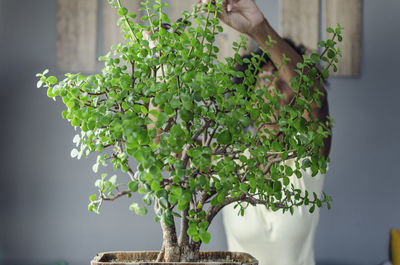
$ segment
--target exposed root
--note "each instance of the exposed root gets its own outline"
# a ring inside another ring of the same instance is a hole
[[[162,262],[164,260],[165,248],[164,243],[162,247],[162,248],[157,257],[156,262]]]

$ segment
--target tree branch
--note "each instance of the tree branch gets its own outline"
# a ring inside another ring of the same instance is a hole
[[[188,219],[185,217],[188,216],[189,208],[188,206],[183,212],[182,210],[181,223],[181,229],[178,241],[179,246],[181,247],[189,244],[189,237],[187,233],[188,227]]]
[[[263,171],[264,175],[266,175],[269,171],[271,167],[274,163],[277,163],[283,161],[282,157],[280,155],[279,157],[273,158],[269,160],[266,166]],[[296,158],[297,156],[297,154],[290,154],[292,155],[288,155],[288,156],[285,160],[293,158]]]
[[[135,86],[135,84],[136,80],[134,76],[135,70],[135,61],[132,60],[130,63],[131,65],[131,72],[132,70],[131,77],[131,87],[134,88]]]
[[[196,141],[197,139],[204,130],[208,129],[211,123],[211,121],[209,120],[205,120],[205,123],[203,125],[192,138],[193,141]]]
[[[241,201],[242,202],[247,202],[254,206],[258,204],[260,204],[265,205],[269,203],[269,200],[262,200],[251,197],[246,196],[246,194],[242,194],[241,196],[234,198],[228,198],[222,203],[216,206],[210,206],[208,210],[207,211],[205,219],[210,223],[211,223],[213,219],[222,208],[232,203]],[[275,203],[275,207],[278,208],[284,208],[284,207],[283,203]]]
[[[105,201],[113,201],[119,198],[120,197],[127,195],[130,195],[131,193],[131,191],[130,190],[126,190],[121,192],[120,192],[117,194],[110,197],[105,197],[104,194],[101,194],[101,199]]]
[[[181,160],[183,161],[182,164],[183,168],[186,168],[189,161],[189,157],[187,153],[189,150],[190,146],[189,144],[185,144],[185,146],[182,152]]]
[[[132,181],[136,181],[137,180],[134,175],[135,174],[132,169],[131,169],[129,165],[127,165],[128,169],[128,172],[127,172],[130,177],[130,178]]]
[[[213,139],[218,127],[217,125],[216,128],[212,129],[212,131],[209,136],[206,143],[206,146],[210,146],[212,139]]]

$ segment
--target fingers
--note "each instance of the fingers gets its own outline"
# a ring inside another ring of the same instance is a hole
[[[211,2],[211,3],[214,7],[216,4],[216,0],[199,0],[197,4],[197,6],[198,8],[205,7]],[[222,1],[222,8],[225,12],[226,10],[226,8],[229,7],[231,9],[232,6],[231,5],[229,2],[230,1]]]
[[[197,4],[197,7],[200,9],[203,7],[207,6],[210,1],[211,0],[199,0]],[[212,1],[214,2],[216,1]],[[215,3],[211,3],[213,4]]]
[[[229,14],[232,10],[232,5],[231,4],[227,4],[226,6],[226,10]]]
[[[152,49],[156,46],[156,44],[155,40],[151,40],[150,35],[151,37],[152,32],[150,31],[143,30],[142,32],[143,36],[143,39],[148,41],[149,43],[149,48]]]
[[[225,1],[221,1],[221,8],[219,8],[223,11],[222,15],[220,12],[218,15],[219,18],[223,20],[224,20],[224,17],[233,11],[233,2],[236,2],[232,0],[223,0]],[[197,7],[202,11],[206,11],[207,9],[208,4],[211,2],[211,3],[215,8],[216,2],[216,0],[199,0],[197,4]]]

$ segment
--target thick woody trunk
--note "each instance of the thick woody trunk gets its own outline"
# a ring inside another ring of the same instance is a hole
[[[180,236],[178,241],[176,231],[175,224],[168,226],[161,222],[162,229],[163,233],[163,242],[162,249],[157,258],[157,262],[193,262],[199,260],[199,253],[201,242],[190,242],[189,237],[187,234],[188,221],[186,217],[187,215],[187,211],[182,212],[182,219]]]
[[[199,260],[199,257],[200,243],[192,243],[190,244],[181,246],[181,262],[195,262]]]
[[[199,260],[199,256],[200,244],[198,243],[192,244],[194,243],[191,244],[179,246],[178,244],[171,245],[167,245],[163,244],[163,248],[158,257],[157,261],[160,262],[195,262]]]
[[[157,261],[170,262],[179,262],[180,260],[180,254],[181,256],[180,250],[177,239],[175,224],[168,226],[161,221],[161,225],[163,233],[163,242],[162,249],[159,256],[158,255]]]
[[[180,249],[181,253],[181,257],[180,261],[183,262],[191,262],[198,261],[199,257],[200,241],[199,243],[191,242],[190,244],[190,239],[187,233],[188,225],[189,221],[187,218],[189,210],[189,208],[188,208],[184,211],[182,211],[181,225],[181,229],[179,238],[178,242]]]

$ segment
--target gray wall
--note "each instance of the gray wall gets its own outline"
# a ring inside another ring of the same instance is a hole
[[[96,176],[90,168],[94,158],[77,161],[69,157],[75,131],[61,118],[62,102],[54,103],[45,96],[45,91],[34,88],[37,81],[34,74],[46,68],[55,69],[56,49],[56,0],[0,0],[0,127],[1,151],[0,232],[0,263],[42,264],[64,260],[72,264],[86,264],[96,252],[106,250],[151,250],[160,248],[161,234],[159,226],[153,222],[153,216],[139,217],[128,211],[129,200],[125,199],[104,206],[100,216],[87,212],[88,196],[96,191],[93,186]],[[398,32],[400,0],[364,0],[363,26],[362,75],[358,78],[335,78],[330,80],[329,98],[331,113],[336,120],[330,168],[326,182],[326,190],[334,199],[332,211],[322,210],[316,241],[316,255],[319,265],[376,265],[388,258],[389,229],[395,227],[400,228],[400,178],[398,170],[400,142],[397,104],[400,94],[398,80],[400,36]],[[279,9],[278,0],[258,1],[267,17],[275,27],[279,21]],[[212,226],[213,239],[206,249],[226,249],[220,218]]]

